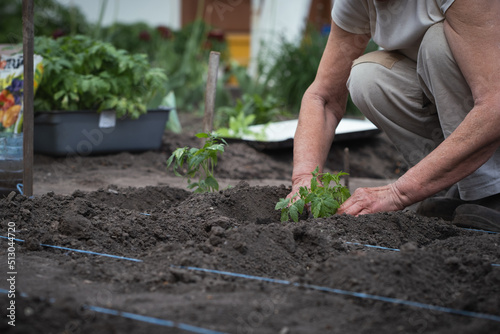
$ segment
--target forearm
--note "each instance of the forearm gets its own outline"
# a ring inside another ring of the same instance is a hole
[[[340,120],[340,115],[344,112],[341,105],[331,106],[332,109],[328,108],[325,100],[313,94],[306,93],[304,96],[298,124],[294,139],[294,165],[292,179],[294,181],[304,176],[310,177],[311,173],[318,165],[321,172],[322,171],[334,137],[335,130]]]
[[[348,93],[346,85],[350,72],[352,61],[361,55],[369,40],[369,35],[357,35],[344,31],[332,22],[332,29],[314,81],[303,96],[298,125],[294,138],[294,165],[292,181],[295,188],[304,183],[306,179],[310,179],[312,172],[318,165],[321,171],[324,166],[334,135],[337,126],[345,111]]]
[[[500,101],[490,100],[490,102],[477,105],[454,132],[430,154],[398,180],[394,185],[400,196],[403,205],[407,206],[429,197],[461,180],[472,173],[484,164],[493,154],[500,145],[500,133],[498,129],[500,125]]]

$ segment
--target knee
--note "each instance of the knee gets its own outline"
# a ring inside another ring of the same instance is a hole
[[[450,60],[454,64],[454,60],[444,32],[444,27],[443,23],[437,23],[430,27],[427,31],[421,43],[418,55],[418,67],[426,66],[427,67],[439,66],[439,69],[443,67],[444,60]]]
[[[382,87],[383,83],[380,79],[384,68],[382,65],[374,63],[370,63],[361,63],[354,66],[351,70],[350,76],[347,85],[351,98],[355,105],[366,115],[372,108],[368,107],[368,105],[375,105],[382,95]]]

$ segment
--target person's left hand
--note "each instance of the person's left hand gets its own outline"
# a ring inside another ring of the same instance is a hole
[[[370,188],[360,188],[356,189],[349,199],[343,203],[337,212],[339,214],[345,214],[357,216],[359,215],[379,212],[396,211],[404,209],[405,207],[400,197],[394,184],[391,184],[386,186]]]

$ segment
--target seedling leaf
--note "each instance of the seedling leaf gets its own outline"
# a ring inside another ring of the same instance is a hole
[[[310,205],[311,212],[315,218],[328,217],[336,213],[341,204],[351,196],[349,190],[340,183],[340,177],[348,174],[340,171],[338,174],[323,173],[319,173],[319,166],[312,173],[311,184],[311,188],[300,187],[298,194],[294,195],[300,197],[291,205],[290,200],[280,199],[275,208],[277,210],[281,210],[281,221],[288,221],[290,217],[296,222],[306,206]],[[336,183],[333,187],[329,187],[332,182]]]
[[[167,168],[174,164],[173,169],[175,175],[182,176],[178,171],[186,161],[188,169],[184,171],[184,175],[188,180],[188,189],[195,189],[196,193],[212,191],[218,191],[219,185],[213,174],[215,166],[217,165],[218,155],[224,153],[224,146],[228,144],[216,135],[205,133],[198,133],[195,137],[202,138],[206,138],[204,146],[201,149],[185,147],[176,149],[167,160]],[[198,182],[191,181],[197,174],[199,177]]]

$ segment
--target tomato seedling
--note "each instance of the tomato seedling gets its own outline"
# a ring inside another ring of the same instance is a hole
[[[223,138],[221,138],[216,134],[198,133],[195,137],[202,138],[206,138],[205,144],[201,149],[185,147],[176,149],[172,154],[167,161],[167,168],[174,162],[173,169],[174,173],[178,176],[186,176],[188,180],[188,189],[195,189],[195,193],[201,193],[220,190],[218,182],[214,176],[214,169],[217,164],[218,154],[222,154],[227,143]],[[187,170],[182,175],[177,171],[186,164]],[[198,182],[192,182],[191,179],[195,178],[198,173],[199,177]]]
[[[281,222],[287,221],[291,218],[298,223],[300,213],[302,214],[306,205],[310,205],[311,212],[315,218],[328,217],[336,213],[341,204],[351,196],[349,190],[340,183],[340,177],[349,174],[342,172],[336,174],[324,173],[319,173],[319,166],[312,173],[311,184],[310,188],[304,187],[300,187],[298,194],[295,194],[293,198],[281,198],[274,209],[281,210]],[[298,196],[297,200],[292,203],[290,202]],[[331,186],[332,182],[335,184]]]

